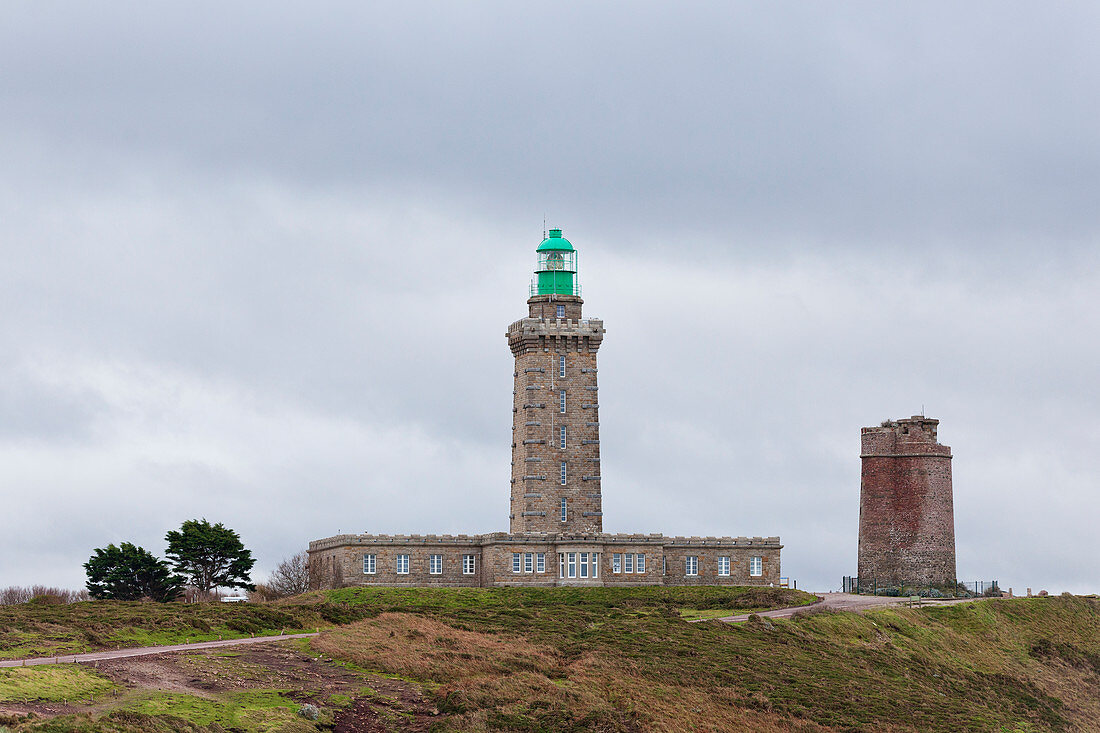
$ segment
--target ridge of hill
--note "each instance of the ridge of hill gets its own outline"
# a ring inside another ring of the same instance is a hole
[[[731,612],[813,598],[770,589],[680,588],[592,589],[428,589],[348,588],[302,597],[267,610],[322,608],[334,619],[320,636],[299,644],[261,645],[229,655],[161,655],[156,661],[162,681],[178,673],[180,665],[211,670],[208,685],[166,698],[155,680],[143,690],[117,691],[131,684],[124,669],[77,670],[63,684],[98,686],[90,706],[62,708],[53,720],[9,718],[5,724],[17,731],[252,730],[676,731],[777,730],[821,731],[1096,730],[1100,722],[1100,600],[1071,596],[985,600],[946,607],[914,609],[888,607],[858,614],[809,608],[788,621],[754,617],[741,626],[712,621],[686,623],[680,609],[730,608]],[[319,705],[319,722],[308,722],[296,713],[303,702]],[[312,687],[282,668],[309,669]],[[339,679],[339,694],[325,695],[325,690]],[[0,678],[0,709],[4,707],[5,681]],[[117,688],[104,693],[104,678]]]

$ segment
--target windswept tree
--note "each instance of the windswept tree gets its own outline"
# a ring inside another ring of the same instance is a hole
[[[288,597],[305,593],[309,588],[308,552],[302,551],[280,562],[272,573],[267,583],[268,587],[277,598]]]
[[[84,564],[88,579],[86,587],[94,599],[137,600],[147,597],[160,602],[172,601],[179,596],[182,588],[183,578],[172,573],[169,565],[142,548],[129,543],[122,543],[117,547],[111,543],[105,548],[96,548],[88,562]]]
[[[219,587],[230,588],[255,589],[250,580],[250,573],[255,563],[250,551],[244,547],[237,532],[219,523],[211,525],[205,518],[201,520],[189,520],[184,522],[179,531],[169,531],[166,536],[168,547],[166,553],[173,563],[176,571],[184,576],[191,585],[206,594]]]

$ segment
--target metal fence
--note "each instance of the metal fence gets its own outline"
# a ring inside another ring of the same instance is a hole
[[[982,580],[961,582],[957,581],[940,584],[935,584],[899,581],[895,579],[888,580],[853,576],[842,576],[842,592],[856,594],[891,596],[954,597],[976,597],[986,595],[1000,595],[998,580],[986,581]]]

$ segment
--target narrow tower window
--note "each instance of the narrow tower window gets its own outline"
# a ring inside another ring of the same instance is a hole
[[[559,427],[559,447],[564,450],[567,446],[567,429],[564,425]]]
[[[566,393],[565,389],[560,391],[560,396],[559,400],[560,404],[560,413],[564,414],[566,411]]]
[[[567,519],[567,499],[562,497],[561,502],[561,521],[566,523]]]
[[[562,486],[566,485],[567,481],[567,464],[563,461],[560,465],[560,482]],[[564,498],[562,506],[564,515]],[[564,516],[563,519],[564,522]]]
[[[565,378],[566,374],[566,355],[559,355],[559,377]]]
[[[565,318],[565,305],[556,305],[556,318]],[[560,269],[559,267],[554,269]]]

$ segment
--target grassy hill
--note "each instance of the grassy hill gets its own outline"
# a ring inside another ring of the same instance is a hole
[[[319,621],[330,628],[307,643],[257,651],[243,647],[231,656],[183,655],[158,661],[168,678],[185,666],[195,688],[185,693],[130,687],[133,671],[66,667],[19,670],[24,676],[0,678],[0,709],[38,710],[26,702],[36,689],[36,676],[54,669],[54,686],[65,684],[70,699],[81,696],[81,685],[89,686],[87,704],[59,706],[57,719],[7,719],[12,730],[466,730],[466,731],[1007,730],[1100,730],[1100,601],[1080,597],[988,600],[941,608],[878,610],[856,615],[811,610],[791,621],[757,618],[738,626],[711,621],[688,625],[680,615],[683,609],[729,608],[731,610],[790,604],[809,599],[805,594],[769,589],[637,588],[637,589],[345,589],[299,598],[294,604],[192,611],[214,614],[227,629],[235,614],[286,613],[300,620]],[[301,719],[301,703],[317,704],[321,717],[317,724]],[[192,606],[176,611],[182,624]],[[12,704],[21,689],[25,707]]]

